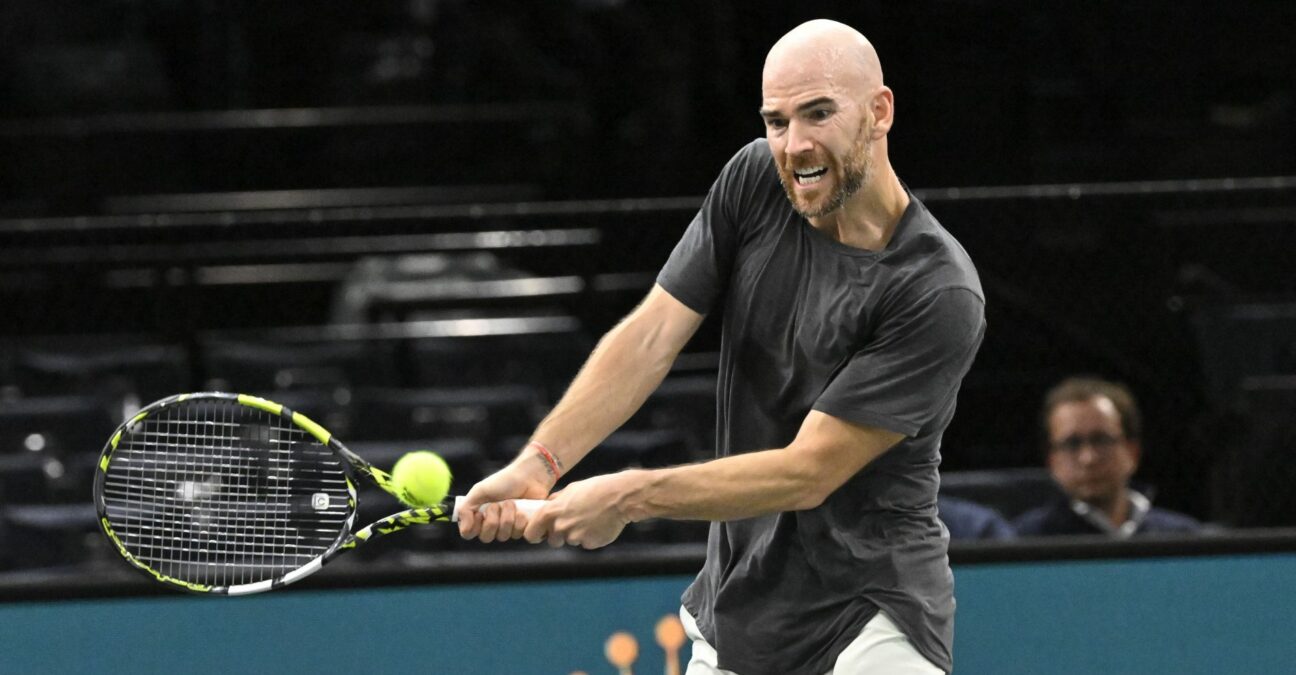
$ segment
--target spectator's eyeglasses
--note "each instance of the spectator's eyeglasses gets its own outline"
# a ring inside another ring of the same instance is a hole
[[[1070,453],[1077,453],[1087,444],[1095,450],[1101,452],[1108,452],[1115,448],[1117,444],[1124,440],[1124,436],[1115,436],[1100,432],[1085,436],[1079,435],[1073,435],[1051,443],[1051,447],[1057,451],[1064,451]]]

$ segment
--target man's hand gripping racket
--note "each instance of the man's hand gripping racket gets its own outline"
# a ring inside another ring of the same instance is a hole
[[[191,592],[230,595],[263,592],[298,581],[362,542],[418,524],[456,521],[462,497],[397,512],[355,531],[358,509],[356,482],[364,480],[400,498],[391,476],[357,456],[316,422],[277,403],[250,396],[220,393],[179,394],[150,404],[116,430],[102,451],[94,484],[94,498],[101,527],[118,552],[135,567],[157,581]],[[532,513],[543,500],[515,500],[502,511]]]

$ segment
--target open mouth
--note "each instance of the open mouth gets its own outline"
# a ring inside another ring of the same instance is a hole
[[[823,176],[827,173],[828,168],[825,166],[818,166],[795,170],[793,172],[796,182],[800,185],[810,185],[819,182]]]

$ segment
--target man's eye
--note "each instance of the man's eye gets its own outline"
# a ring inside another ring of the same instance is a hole
[[[767,126],[774,129],[781,129],[787,126],[787,121],[782,119],[767,119],[766,122]]]
[[[832,111],[825,109],[818,109],[810,112],[810,119],[817,121],[822,121],[827,119],[832,116]]]

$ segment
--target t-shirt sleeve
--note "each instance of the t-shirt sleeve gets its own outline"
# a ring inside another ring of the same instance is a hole
[[[708,314],[726,290],[739,241],[738,232],[743,185],[751,159],[750,146],[729,161],[711,188],[702,205],[657,277],[657,283],[678,300],[700,314]]]
[[[957,393],[961,380],[970,368],[985,331],[984,302],[978,294],[968,288],[952,287],[933,291],[919,300],[899,309],[881,323],[870,342],[852,356],[829,383],[814,405],[814,409],[855,423],[882,428],[912,437],[917,434],[941,412],[949,398]]]

